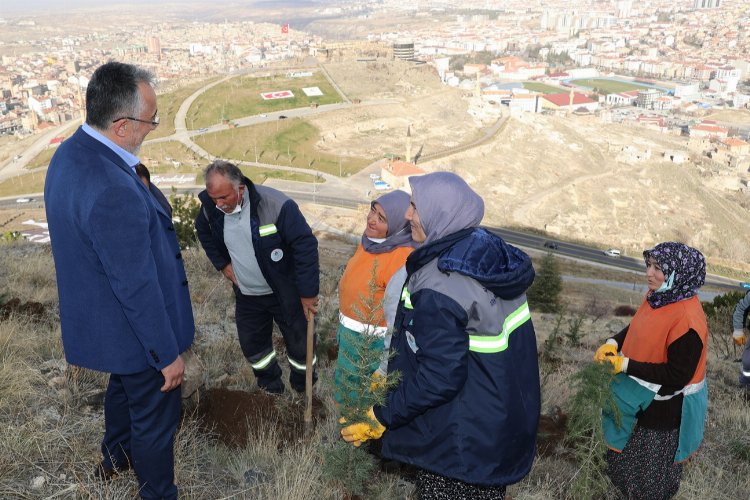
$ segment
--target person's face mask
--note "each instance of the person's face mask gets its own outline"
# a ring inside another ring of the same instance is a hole
[[[240,193],[240,189],[238,189],[237,192],[237,202],[234,208],[231,212],[229,212],[222,208],[217,205],[217,208],[221,211],[227,215],[232,215],[240,213],[242,209],[241,204],[243,200],[242,196]]]
[[[237,193],[237,203],[234,207],[234,208],[235,209],[230,212],[224,212],[224,210],[219,209],[226,214],[229,215],[233,215],[242,212],[242,199],[240,196],[240,192],[238,188]]]

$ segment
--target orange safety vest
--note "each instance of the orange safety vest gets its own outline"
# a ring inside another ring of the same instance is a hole
[[[405,264],[407,257],[414,249],[410,247],[398,247],[389,252],[376,254],[366,252],[361,243],[348,263],[339,284],[339,306],[341,314],[361,323],[382,326],[386,326],[382,308],[382,303],[386,287],[394,273]],[[375,309],[370,311],[365,302],[370,302]],[[375,269],[374,282],[373,279],[373,269]]]
[[[697,332],[703,344],[703,348],[699,362],[694,374],[688,385],[702,381],[705,377],[708,331],[706,318],[699,300],[696,295],[689,299],[683,300],[655,309],[645,300],[636,313],[631,322],[621,350],[623,355],[636,361],[655,363],[667,363],[667,350],[670,344],[692,329]]]

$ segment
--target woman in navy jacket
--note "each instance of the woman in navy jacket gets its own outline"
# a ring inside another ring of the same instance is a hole
[[[529,471],[535,455],[535,440],[540,408],[540,393],[536,341],[525,294],[535,275],[529,256],[478,226],[484,214],[484,202],[461,178],[452,173],[440,172],[410,179],[413,200],[406,216],[410,220],[413,240],[424,244],[409,256],[406,265],[408,276],[395,322],[392,345],[395,354],[387,371],[401,373],[400,383],[386,396],[386,404],[371,408],[369,422],[352,424],[342,429],[342,437],[357,446],[366,440],[383,436],[383,456],[419,467],[418,486],[422,498],[504,498],[505,487],[522,479]]]

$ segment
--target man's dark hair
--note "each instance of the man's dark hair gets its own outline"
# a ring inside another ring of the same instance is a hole
[[[143,82],[153,85],[155,76],[149,71],[130,64],[111,61],[96,69],[88,85],[86,93],[86,122],[91,126],[100,130],[107,130],[115,119],[126,116],[138,116],[143,105],[138,88],[139,83]]]
[[[204,178],[207,182],[209,175],[218,174],[223,176],[229,180],[235,188],[238,188],[243,181],[244,176],[239,168],[235,165],[229,162],[222,160],[216,160],[207,166],[204,172]]]

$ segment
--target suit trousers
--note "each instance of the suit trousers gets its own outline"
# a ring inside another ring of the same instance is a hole
[[[260,356],[272,356],[271,361],[261,369],[252,369],[260,387],[271,392],[283,392],[283,382],[281,382],[281,370],[277,362],[272,341],[273,321],[278,325],[284,340],[290,365],[289,383],[296,392],[305,392],[306,337],[307,321],[300,308],[300,313],[292,317],[285,314],[275,295],[251,296],[242,294],[237,287],[234,287],[236,302],[235,315],[239,341],[244,355],[252,364]],[[317,373],[313,372],[313,379],[315,382]]]
[[[177,499],[178,491],[174,481],[174,456],[173,452],[174,438],[180,417],[181,407],[181,386],[165,394],[159,390],[164,385],[164,378],[160,371],[149,369],[142,372],[126,375],[111,374],[105,397],[105,434],[101,446],[104,467],[121,468],[129,464],[134,470],[138,478],[140,496],[144,499]]]

